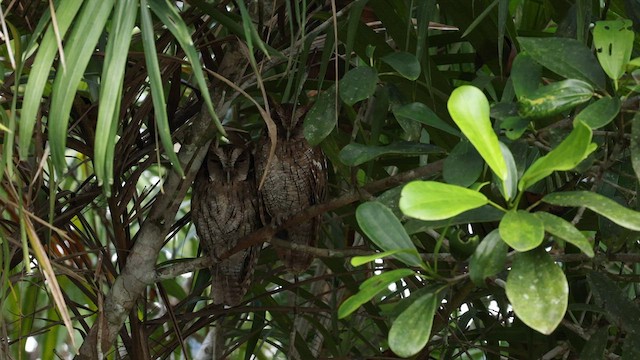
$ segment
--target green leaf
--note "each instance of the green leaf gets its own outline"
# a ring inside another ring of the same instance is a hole
[[[463,133],[478,151],[492,170],[501,180],[505,180],[508,174],[507,167],[499,145],[497,136],[493,130],[489,115],[490,111],[488,100],[481,90],[473,86],[468,85],[464,85],[455,89],[452,93],[447,104],[451,116]]]
[[[525,52],[521,52],[514,60],[511,71],[511,77],[513,85],[517,98],[526,97],[530,97],[530,95],[538,89],[542,73],[542,66],[535,61],[532,57]]]
[[[120,111],[120,104],[126,63],[128,56],[131,38],[137,14],[138,3],[134,1],[117,1],[107,47],[102,76],[96,133],[105,135],[95,137],[94,153],[95,171],[99,186],[104,184],[103,188],[108,197],[110,194],[110,186],[113,182],[113,155],[116,139],[117,128]]]
[[[590,104],[576,115],[574,121],[581,121],[593,129],[598,129],[610,123],[618,114],[621,108],[621,103],[619,99],[614,97],[604,97]]]
[[[381,249],[385,251],[403,250],[392,256],[409,266],[423,267],[424,265],[413,243],[400,222],[390,209],[378,202],[373,201],[361,204],[356,210],[356,219],[360,227],[368,238]]]
[[[340,306],[338,310],[338,318],[341,319],[346,317],[355,311],[362,305],[369,301],[380,292],[388,288],[389,284],[396,282],[405,277],[413,275],[414,271],[405,268],[388,271],[376,276],[370,278],[361,283],[359,287],[359,292],[346,299]]]
[[[379,252],[375,254],[363,256],[356,256],[352,258],[350,262],[352,266],[356,267],[373,261],[378,259],[382,259],[390,256],[402,251],[402,250],[398,249],[389,251]]]
[[[637,179],[640,180],[640,112],[636,112],[631,122],[631,133],[630,146],[631,162]]]
[[[625,331],[636,334],[640,332],[640,307],[628,298],[628,295],[624,293],[620,287],[603,273],[592,271],[587,275],[587,279],[595,300],[598,305],[605,310],[605,315],[610,322],[619,326]]]
[[[328,90],[321,92],[317,100],[305,117],[303,125],[303,132],[305,137],[311,146],[315,146],[319,144],[331,133],[335,127],[337,122],[336,107],[335,96],[336,98],[336,91],[335,86],[331,86]]]
[[[406,222],[405,227],[406,230],[410,235],[423,232],[429,229],[436,229],[448,226],[476,223],[497,222],[503,217],[504,212],[490,205],[486,205],[462,213],[453,217],[441,220],[431,221],[416,220],[412,219]]]
[[[69,37],[65,42],[66,70],[57,72],[52,91],[50,116],[48,121],[49,129],[49,139],[51,146],[51,154],[56,170],[60,173],[66,169],[66,161],[65,156],[68,126],[71,108],[79,85],[85,70],[94,52],[86,49],[94,49],[113,8],[114,0],[89,0],[84,2],[82,10],[75,20],[73,28]]]
[[[570,192],[552,193],[545,196],[541,201],[554,205],[569,207],[579,207],[583,206],[607,218],[617,224],[628,229],[636,231],[640,231],[640,212],[633,211],[602,195],[593,192],[583,191],[568,191]]]
[[[608,340],[609,326],[604,326],[591,335],[580,353],[580,360],[601,360],[605,358],[604,353]]]
[[[433,181],[413,181],[406,185],[402,190],[399,205],[402,212],[408,216],[423,220],[438,220],[447,219],[466,211],[488,204],[489,200],[482,193],[462,187]]]
[[[151,13],[147,4],[147,0],[141,0],[140,6],[141,18],[141,32],[146,65],[148,70],[149,83],[154,109],[155,120],[161,142],[166,154],[175,170],[182,176],[184,173],[173,147],[173,142],[169,126],[162,80],[155,43]]]
[[[603,90],[605,86],[605,76],[597,60],[591,50],[575,39],[565,38],[532,38],[518,37],[517,39],[523,50],[537,62],[554,72],[566,78],[571,78],[580,79],[589,82]]]
[[[572,79],[560,81],[539,88],[531,93],[526,97],[522,97],[518,98],[518,108],[519,114],[528,119],[536,119],[548,117],[562,113],[590,100],[593,96],[593,87],[588,83],[580,80]]]
[[[376,70],[368,66],[359,66],[346,73],[340,82],[339,89],[340,98],[348,105],[350,106],[371,96],[375,93],[378,77]]]
[[[499,179],[495,181],[500,184],[499,189],[505,200],[509,201],[514,198],[517,192],[517,186],[518,174],[516,164],[513,155],[508,147],[503,143],[499,142],[500,147],[507,166],[507,177],[504,181]]]
[[[593,30],[593,41],[596,51],[597,58],[605,72],[611,79],[616,80],[616,89],[617,87],[617,80],[624,74],[626,65],[630,61],[634,40],[633,21],[626,19],[622,20],[597,21]]]
[[[191,70],[200,90],[207,109],[219,133],[225,135],[225,131],[214,109],[209,91],[202,68],[199,55],[196,49],[189,29],[174,5],[167,0],[149,0],[150,7],[179,43],[182,49],[184,50],[191,65]],[[268,56],[267,50],[264,45],[255,32],[255,28],[253,28],[254,36],[258,38],[257,42],[261,50]]]
[[[410,53],[404,52],[395,52],[381,58],[381,60],[388,64],[402,76],[410,80],[416,80],[420,76],[421,70],[420,64],[416,56]]]
[[[21,113],[19,124],[19,143],[18,148],[21,160],[25,160],[29,153],[30,143],[33,138],[32,134],[36,121],[36,115],[38,112],[47,80],[50,75],[52,65],[58,49],[53,24],[50,24],[45,34],[40,42],[38,52],[31,67],[24,93],[24,99],[22,104]],[[57,25],[57,29],[60,37],[64,37],[70,25],[83,2],[79,1],[61,1],[56,9]]]
[[[394,116],[398,119],[407,119],[419,122],[458,137],[460,136],[460,132],[456,129],[445,122],[436,115],[432,110],[422,103],[415,102],[408,104],[395,107],[392,109]]]
[[[592,152],[597,148],[597,144],[591,143],[592,133],[591,129],[585,124],[581,122],[574,122],[574,128],[570,134],[554,149],[550,151],[547,155],[537,159],[525,172],[518,183],[518,189],[521,191],[528,188],[537,182],[548,176],[555,171],[567,171],[574,168]]]
[[[397,355],[401,357],[409,357],[414,355],[421,351],[427,343],[430,337],[434,316],[439,304],[437,293],[427,293],[418,298],[397,317],[390,328],[388,338],[390,349]]]
[[[516,250],[522,252],[528,251],[537,247],[541,244],[544,238],[544,225],[542,221],[531,213],[521,210],[516,211],[510,211],[505,214],[499,225],[499,235],[507,244]]]
[[[434,145],[410,142],[401,142],[383,146],[371,146],[355,143],[349,144],[342,149],[339,154],[340,161],[344,164],[350,166],[357,166],[383,155],[395,154],[402,155],[419,155],[437,153],[443,153],[442,149]]]
[[[501,239],[498,228],[488,233],[476,248],[472,256],[469,261],[469,274],[472,281],[477,285],[483,285],[485,278],[493,276],[497,274],[504,269],[508,248],[507,244]]]
[[[552,214],[545,212],[536,212],[534,215],[541,220],[544,224],[545,231],[556,237],[560,238],[574,245],[583,252],[590,257],[594,256],[593,246],[583,234],[573,225],[569,222]]]
[[[500,124],[500,128],[505,130],[505,135],[511,140],[516,140],[520,138],[529,126],[531,120],[524,119],[518,116],[514,116],[504,119]]]
[[[506,282],[506,293],[515,313],[526,325],[543,334],[548,335],[554,331],[563,318],[567,308],[569,287],[563,271],[556,265],[551,257],[541,248],[523,253],[518,253],[515,257]]]
[[[443,177],[444,181],[450,184],[466,187],[470,186],[478,179],[482,172],[484,167],[482,159],[471,143],[463,139],[453,148],[449,155],[445,158],[443,166]]]

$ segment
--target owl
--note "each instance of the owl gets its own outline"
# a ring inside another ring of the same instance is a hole
[[[220,145],[212,144],[194,182],[192,200],[192,218],[205,253],[216,258],[234,247],[239,240],[261,226],[255,178],[252,166],[252,157],[249,149],[233,145]],[[212,291],[214,303],[232,306],[239,304],[249,287],[260,247],[254,246],[243,250],[219,262],[211,269],[212,277]]]
[[[302,124],[309,107],[295,107],[291,104],[273,104],[272,116],[277,126],[277,145],[274,156],[268,166],[270,141],[265,133],[259,141],[255,156],[257,178],[259,179],[267,172],[260,191],[264,212],[263,221],[278,226],[291,216],[313,205],[320,203],[325,199],[327,184],[327,162],[321,148],[311,147],[304,137]],[[298,244],[314,246],[319,235],[321,218],[317,217],[282,231],[275,236],[283,240]],[[276,249],[278,256],[288,268],[297,274],[306,270],[314,259],[311,255],[286,249]]]

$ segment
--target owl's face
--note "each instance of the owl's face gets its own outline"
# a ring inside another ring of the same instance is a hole
[[[241,181],[246,181],[248,177],[251,163],[250,154],[248,149],[238,147],[231,145],[225,145],[219,146],[212,144],[207,155],[206,168],[210,182],[215,182],[229,184]]]
[[[310,108],[310,105],[300,106],[296,106],[294,111],[294,104],[274,104],[275,115],[275,119],[279,132],[283,134],[281,136],[288,140],[292,138],[298,138],[303,137],[302,126],[303,119]]]

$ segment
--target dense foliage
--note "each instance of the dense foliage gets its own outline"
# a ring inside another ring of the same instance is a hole
[[[0,360],[26,358],[204,358],[214,333],[222,334],[230,359],[270,358],[563,359],[638,358],[640,309],[637,303],[640,218],[637,190],[640,177],[640,46],[635,34],[640,6],[633,0],[485,0],[227,1],[111,0],[55,1],[17,0],[1,4],[0,172]],[[276,237],[278,229],[269,225],[244,238],[236,250],[265,242],[251,288],[243,304],[229,309],[211,304],[209,267],[216,260],[203,257],[190,217],[190,187],[209,144],[241,132],[255,140],[264,132],[274,137],[269,102],[312,106],[303,123],[306,141],[322,148],[330,163],[330,199],[285,221],[283,229],[322,214],[322,241],[315,247],[295,247],[317,257],[312,267],[297,277],[285,271],[272,246],[291,246]]]

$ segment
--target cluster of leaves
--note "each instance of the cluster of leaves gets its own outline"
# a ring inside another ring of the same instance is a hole
[[[110,358],[196,358],[217,319],[233,358],[372,358],[376,357],[457,358],[535,358],[559,356],[598,359],[605,355],[637,358],[640,309],[635,303],[638,255],[637,183],[640,176],[640,116],[636,116],[640,48],[632,28],[640,11],[633,1],[426,0],[286,1],[219,1],[119,0],[51,1],[15,0],[4,10],[0,110],[0,359],[23,356],[29,340],[35,339],[40,358],[71,357],[79,345],[82,359],[95,350]],[[310,144],[321,146],[331,163],[331,200],[317,209],[324,212],[323,241],[309,250],[320,257],[312,269],[294,279],[285,274],[270,246],[262,251],[252,289],[242,305],[229,310],[209,304],[207,261],[184,259],[198,257],[198,242],[189,220],[189,184],[202,159],[202,146],[231,130],[242,130],[255,138],[270,127],[266,97],[292,102],[315,102],[304,121],[304,133]]]

